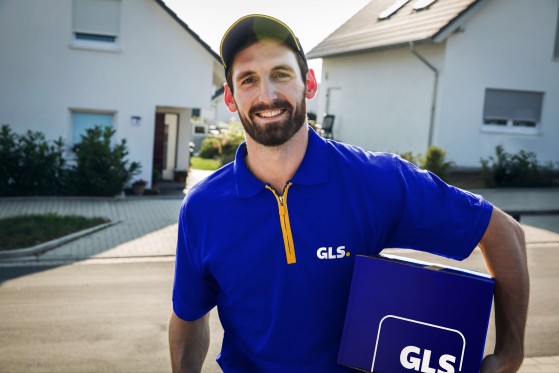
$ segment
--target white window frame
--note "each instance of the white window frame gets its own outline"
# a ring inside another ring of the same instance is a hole
[[[116,130],[117,128],[117,111],[111,110],[97,110],[91,109],[73,108],[69,108],[70,120],[70,131],[69,140],[70,138],[69,144],[74,145],[74,138],[75,132],[74,124],[75,126],[73,115],[76,114],[85,114],[104,115],[112,117],[112,122],[111,127]],[[111,140],[112,144],[116,142],[116,134]]]
[[[72,40],[70,44],[70,48],[74,49],[91,50],[109,52],[121,52],[120,38],[121,4],[121,0],[73,0],[72,17]],[[90,7],[97,3],[101,4],[105,3],[114,9],[116,14],[111,15],[113,19],[106,23],[110,24],[106,30],[98,29],[93,25],[86,26],[80,25],[79,16],[85,9],[78,9],[88,2],[91,2]]]
[[[516,90],[489,88],[486,88],[485,93],[482,120],[482,124],[480,130],[485,133],[503,133],[525,135],[539,135],[542,133],[541,126],[541,117],[543,109],[544,92],[540,92]],[[500,91],[504,94],[520,94],[541,95],[538,119],[535,120],[531,118],[529,119],[518,117],[514,117],[503,115],[487,116],[487,95],[490,90],[494,94],[499,94]],[[524,121],[534,123],[534,126],[527,126],[515,125],[515,122],[521,122]],[[491,124],[486,122],[491,120],[504,122],[504,124]]]
[[[202,122],[203,123],[194,123],[194,121],[192,127],[193,131],[193,135],[198,136],[206,136],[208,133],[208,125]],[[204,130],[204,132],[196,132],[197,128],[200,128]]]

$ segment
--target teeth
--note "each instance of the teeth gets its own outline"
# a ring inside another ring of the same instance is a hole
[[[283,111],[281,110],[270,110],[272,111],[268,111],[260,112],[258,115],[262,117],[272,117],[278,115]]]

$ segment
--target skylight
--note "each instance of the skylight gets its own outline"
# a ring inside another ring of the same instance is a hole
[[[383,20],[388,18],[398,11],[401,8],[409,2],[409,0],[396,0],[393,4],[379,14],[378,17],[379,20]]]
[[[413,9],[416,10],[421,10],[427,8],[435,2],[437,0],[416,0],[414,4],[413,5]]]

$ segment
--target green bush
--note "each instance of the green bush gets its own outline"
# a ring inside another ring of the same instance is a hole
[[[212,135],[208,135],[202,142],[199,154],[200,157],[206,159],[213,159],[219,157],[220,153],[220,149],[221,143],[219,138]]]
[[[554,169],[552,163],[545,166],[540,165],[538,161],[535,153],[521,150],[516,154],[511,154],[506,152],[501,144],[495,148],[495,157],[491,156],[487,159],[482,158],[480,162],[482,166],[482,177],[487,187],[547,187],[553,185],[553,177]]]
[[[420,157],[420,167],[424,169],[428,170],[435,174],[440,178],[445,181],[447,181],[449,169],[453,163],[446,160],[446,151],[438,147],[434,146],[430,146],[427,151],[424,155]]]
[[[76,156],[76,163],[70,172],[72,189],[72,193],[76,195],[101,196],[114,196],[120,193],[133,176],[140,172],[141,166],[138,162],[131,162],[127,161],[128,152],[125,138],[113,146],[110,141],[116,131],[111,127],[104,127],[96,126],[87,130],[86,134],[81,136],[81,142],[73,146],[72,150]]]
[[[447,181],[449,170],[453,163],[446,160],[446,151],[436,146],[430,146],[425,154],[420,154],[414,155],[411,151],[397,154],[402,158],[416,165],[422,169],[428,170],[435,174],[444,181]]]
[[[399,153],[398,154],[400,157],[414,164],[419,166],[419,162],[418,160],[420,156],[421,155],[415,156],[410,150],[409,152]]]
[[[60,138],[50,143],[45,138],[44,134],[40,132],[27,131],[24,135],[18,135],[12,132],[8,125],[2,125],[0,132],[0,185],[0,195],[7,196],[46,195],[64,194],[67,178],[66,162],[64,158],[64,140]]]
[[[235,123],[230,123],[226,129],[222,130],[216,135],[210,135],[203,140],[200,152],[200,157],[208,159],[219,158],[222,166],[234,160],[237,148],[244,140],[244,134],[242,126],[240,123],[234,122]]]

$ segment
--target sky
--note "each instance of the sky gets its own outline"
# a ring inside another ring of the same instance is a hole
[[[196,1],[188,0],[163,0],[192,30],[218,54],[221,38],[229,26],[244,15],[255,13],[270,15],[283,21],[291,28],[299,39],[304,50],[308,52],[372,0],[282,0],[278,1],[264,0],[200,0]],[[320,76],[321,60],[309,61],[309,66],[313,68],[318,78]]]

